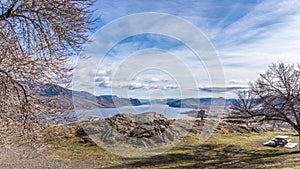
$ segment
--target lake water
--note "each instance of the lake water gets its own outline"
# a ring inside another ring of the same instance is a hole
[[[167,106],[167,105],[154,104],[152,105],[131,106],[120,107],[118,108],[104,108],[89,110],[87,110],[83,112],[76,112],[78,113],[72,112],[68,112],[69,116],[76,117],[80,121],[88,120],[88,119],[92,117],[96,117],[105,118],[113,116],[117,114],[127,113],[129,112],[135,114],[140,114],[146,112],[155,112],[161,114],[165,117],[167,118],[178,119],[190,119],[191,117],[186,114],[179,114],[182,112],[190,111],[194,109],[184,108],[176,108]]]

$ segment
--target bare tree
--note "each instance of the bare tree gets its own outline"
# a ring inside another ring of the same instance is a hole
[[[290,125],[300,134],[300,69],[300,65],[285,65],[283,62],[278,64],[272,64],[266,72],[262,74],[260,74],[260,78],[250,85],[249,91],[242,91],[238,93],[238,98],[232,103],[231,108],[232,112],[240,117],[245,118],[255,118],[260,121],[274,121],[287,123]]]
[[[81,50],[82,44],[86,42],[88,34],[92,29],[93,21],[91,7],[94,1],[84,0],[1,0],[0,5],[0,123],[2,132],[0,134],[1,140],[12,133],[17,133],[28,136],[31,136],[38,128],[37,115],[43,113],[47,113],[42,100],[35,95],[30,89],[33,86],[37,86],[45,84],[68,84],[70,80],[72,68],[70,64],[70,57],[74,56]]]

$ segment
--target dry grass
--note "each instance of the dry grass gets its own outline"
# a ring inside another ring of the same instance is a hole
[[[180,168],[258,168],[300,168],[300,153],[296,152],[298,147],[293,149],[265,147],[262,144],[276,135],[281,134],[291,134],[287,132],[267,132],[259,134],[255,133],[245,134],[215,134],[208,140],[204,143],[200,144],[198,139],[199,135],[195,134],[188,135],[178,146],[167,152],[150,158],[140,158],[132,159],[124,158],[111,154],[100,148],[95,146],[90,146],[79,143],[76,138],[62,138],[48,143],[48,152],[51,157],[61,160],[82,160],[93,163],[101,168],[111,169],[114,168],[167,168],[171,169]],[[298,137],[292,137],[293,142],[298,142]]]

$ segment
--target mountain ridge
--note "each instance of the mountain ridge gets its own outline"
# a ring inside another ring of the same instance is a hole
[[[74,103],[77,108],[89,109],[98,108],[113,108],[125,106],[135,106],[151,104],[162,104],[170,106],[168,107],[185,108],[205,108],[211,106],[212,103],[222,103],[226,106],[230,105],[233,99],[226,99],[221,97],[219,98],[188,98],[178,99],[174,98],[160,99],[155,99],[151,100],[149,99],[127,98],[118,97],[117,95],[100,95],[96,96],[88,92],[84,91],[78,91],[65,88],[57,85],[50,84],[46,84],[38,87],[31,87],[32,92],[40,97],[47,99],[52,100],[49,104],[58,106],[62,109],[69,110],[74,110]]]

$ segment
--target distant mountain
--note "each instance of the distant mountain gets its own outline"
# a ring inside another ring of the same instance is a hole
[[[65,95],[70,95],[72,94],[72,90],[67,89],[59,86],[58,85],[44,84],[45,85],[33,86],[35,85],[30,85],[30,88],[33,94],[38,96],[45,97],[53,97],[64,94]]]
[[[184,99],[180,99],[170,102],[167,103],[168,106],[173,107],[190,108],[194,108],[198,109],[199,108],[203,109],[207,109],[213,104],[219,105],[223,105],[226,107],[230,105],[233,99],[215,98],[186,98]]]
[[[48,107],[55,107],[63,111],[72,111],[75,109],[74,106],[75,103],[76,108],[84,109],[105,108],[110,108],[126,106],[135,106],[142,105],[138,99],[130,98],[120,98],[114,95],[104,95],[96,96],[88,92],[82,91],[76,91],[64,88],[60,86],[56,85],[48,84],[37,86],[32,86],[30,87],[34,95],[38,96],[48,101]]]
[[[149,104],[162,104],[167,105],[173,102],[179,100],[177,99],[167,98],[169,99],[155,99],[151,100],[147,99],[139,99],[141,103],[146,105]]]
[[[156,99],[152,100],[146,99],[139,99],[140,103],[144,105],[155,104],[160,104],[167,105],[170,107],[182,108],[205,109],[209,109],[209,107],[213,104],[219,104],[226,107],[227,109],[234,99],[225,99],[221,97],[219,98],[193,98],[175,99],[171,98],[165,99]]]
[[[172,107],[190,108],[198,108],[200,105],[200,100],[195,98],[185,98],[187,99],[182,99],[171,102],[168,103],[169,106]]]
[[[103,107],[110,108],[126,106],[135,106],[142,105],[140,101],[137,99],[129,98],[120,98],[116,96],[112,95],[99,95],[101,96],[96,96],[97,103]]]
[[[136,106],[148,104],[162,104],[167,105],[171,107],[190,108],[194,108],[209,109],[212,103],[225,103],[225,107],[228,107],[231,103],[233,99],[215,98],[193,98],[175,99],[171,98],[165,99],[157,99],[151,100],[147,99],[125,98],[121,98],[115,95],[104,95],[96,96],[88,92],[82,91],[78,91],[67,89],[57,85],[46,84],[38,87],[32,85],[31,89],[34,94],[44,99],[49,100],[47,104],[51,107],[58,107],[63,111],[72,111],[75,109],[74,106],[75,105],[77,109],[85,109],[108,108],[112,108],[126,106]]]

